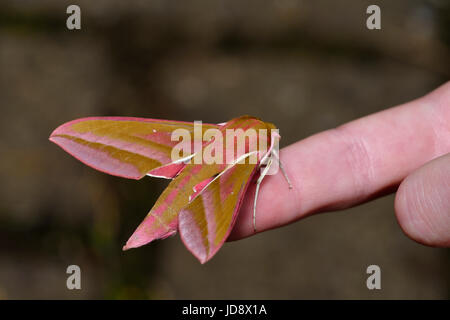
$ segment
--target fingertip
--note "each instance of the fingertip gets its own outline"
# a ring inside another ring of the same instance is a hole
[[[400,185],[396,194],[394,206],[397,220],[403,232],[411,239],[419,243],[427,245],[431,245],[433,241],[426,236],[432,232],[426,228],[426,224],[418,213],[415,202],[416,202],[415,197],[411,195],[413,193],[411,185],[407,177]]]
[[[450,247],[450,200],[450,186],[448,182],[450,178],[450,153],[428,163],[411,174],[401,183],[396,195],[395,202],[395,210],[398,222],[405,234],[412,239],[424,245],[440,247]]]

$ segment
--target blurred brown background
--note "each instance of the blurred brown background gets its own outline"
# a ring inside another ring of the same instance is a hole
[[[446,1],[305,1],[289,0],[267,1],[183,1],[167,0],[145,1],[27,1],[1,0],[0,15],[0,182],[0,298],[186,298],[253,298],[276,299],[291,298],[372,299],[450,298],[450,253],[448,249],[429,248],[413,242],[401,232],[394,215],[392,195],[349,210],[315,216],[286,227],[226,245],[211,262],[201,266],[185,249],[178,236],[127,252],[120,251],[122,246],[152,206],[167,182],[150,178],[132,181],[106,175],[85,166],[48,141],[50,131],[68,120],[94,115],[131,116],[212,122],[223,122],[239,115],[250,114],[277,124],[283,137],[283,146],[320,131],[421,96],[450,78],[450,3]],[[66,30],[66,9],[69,4],[79,4],[82,14],[82,31]],[[371,264],[380,265],[382,272],[382,290],[369,291],[366,287],[366,267]],[[71,264],[80,265],[82,272],[82,291],[66,289],[66,267]],[[371,3],[381,6],[382,30],[370,31],[366,28],[366,9]]]

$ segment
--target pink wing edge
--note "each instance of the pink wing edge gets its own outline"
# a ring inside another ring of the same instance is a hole
[[[138,180],[142,179],[146,175],[134,174],[127,174],[113,173],[107,170],[92,164],[78,156],[64,143],[61,141],[63,138],[58,137],[58,135],[67,133],[66,129],[72,125],[82,121],[95,120],[105,120],[126,121],[149,122],[158,122],[163,123],[167,122],[185,124],[192,124],[192,122],[149,118],[129,117],[121,117],[109,116],[101,117],[94,116],[88,117],[80,118],[66,122],[56,128],[50,135],[49,140],[59,146],[66,152],[85,165],[101,172],[111,175],[117,176],[122,178]],[[161,178],[172,179],[185,167],[179,163],[169,163],[154,169],[148,172],[147,175]],[[216,124],[204,123],[207,125],[219,127],[227,123]]]
[[[56,144],[79,161],[92,168],[104,173],[124,178],[139,180],[146,176],[136,175],[112,174],[106,170],[93,165],[73,154],[65,144],[59,141],[59,137],[57,135],[66,133],[66,128],[76,123],[91,120],[104,120],[127,121],[156,122],[164,123],[166,122],[192,125],[192,122],[172,120],[132,117],[99,116],[93,116],[89,117],[80,118],[66,122],[56,128],[51,134],[49,138],[50,141]],[[184,165],[180,163],[170,163],[149,171],[148,175],[151,176],[167,178],[173,178],[183,170]],[[245,185],[234,211],[231,224],[224,239],[216,251],[210,256],[208,260],[211,259],[222,245],[230,233],[234,225],[240,208],[250,182],[256,172],[258,166],[256,166]],[[161,240],[173,235],[176,234],[178,227],[178,217],[176,221],[166,233],[148,242],[148,243],[157,240]],[[226,122],[217,124],[205,123],[207,125],[220,127],[226,125]],[[198,188],[201,190],[194,190],[196,196],[201,193],[202,188]],[[207,186],[207,183],[200,183],[201,186]],[[123,249],[125,250],[129,249],[125,245]],[[204,264],[206,261],[199,261]],[[193,255],[200,259],[191,251]],[[210,178],[205,180],[210,181]]]
[[[179,231],[181,240],[187,249],[199,260],[201,264],[208,262],[219,250],[223,245],[231,232],[235,224],[244,198],[247,192],[248,188],[256,173],[259,168],[259,162],[255,167],[247,180],[246,184],[244,186],[241,190],[241,193],[237,202],[234,210],[232,216],[232,220],[224,238],[210,256],[203,257],[196,252],[186,244],[186,240],[183,236],[183,233]],[[196,196],[199,196],[207,187],[207,185],[204,189],[198,192]],[[179,222],[178,227],[179,229]]]

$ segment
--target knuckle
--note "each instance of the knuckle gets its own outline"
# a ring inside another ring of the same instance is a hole
[[[362,198],[368,196],[370,192],[370,186],[373,184],[374,170],[373,162],[371,153],[364,138],[354,134],[344,125],[336,128],[332,130],[344,147],[344,160],[349,169],[355,192],[359,194]]]

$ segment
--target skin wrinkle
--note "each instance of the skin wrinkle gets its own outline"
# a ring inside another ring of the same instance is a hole
[[[450,206],[449,202],[450,194],[450,170],[448,169],[447,169],[444,181],[444,187],[446,191],[447,189],[447,193],[443,195],[442,199],[442,203],[445,211],[444,212],[444,216],[446,215],[447,216],[446,220],[443,220],[446,222],[445,226],[445,230],[450,230]],[[446,240],[450,243],[450,239]],[[449,162],[449,168],[450,166],[450,160]]]
[[[435,106],[429,106],[430,110],[430,121],[435,141],[434,143],[435,147],[435,153],[434,157],[438,156],[445,152],[445,149],[449,149],[450,139],[450,105],[448,101],[450,100],[450,94],[448,94],[447,101],[445,101],[445,98],[435,99],[431,98],[430,100],[434,100]],[[436,126],[432,124],[437,124]]]
[[[429,218],[429,215],[423,213],[430,212],[427,209],[429,203],[425,189],[430,189],[424,185],[428,182],[425,180],[417,180],[417,178],[414,182],[408,197],[407,198],[412,205],[413,210],[410,211],[410,216],[418,229],[422,226],[426,232],[423,233],[426,235],[430,235],[433,233],[433,229],[432,224]],[[427,237],[429,242],[430,238],[431,237]]]
[[[364,138],[351,132],[351,128],[345,125],[343,125],[329,131],[332,132],[330,133],[337,135],[339,139],[345,146],[344,150],[346,151],[345,158],[348,165],[351,170],[351,174],[355,191],[361,198],[365,198],[369,196],[370,192],[367,187],[373,184],[374,168],[372,158],[367,145],[364,140]]]
[[[446,179],[448,179],[445,169],[449,164],[445,157],[441,157],[432,163],[434,164],[425,166],[424,169],[419,172],[419,175],[424,176],[424,188],[428,188],[428,196],[425,197],[427,206],[424,208],[430,210],[422,212],[422,216],[424,216],[430,227],[434,242],[438,239],[442,233],[450,229],[446,228],[446,221],[445,214],[449,215],[448,208],[447,209],[444,200],[445,193],[449,193],[448,190],[450,190],[446,184]],[[450,194],[447,194],[447,198],[449,198]],[[422,174],[425,170],[426,175]],[[428,215],[425,213],[429,212]]]
[[[440,144],[440,140],[442,139],[441,134],[441,129],[443,132],[444,125],[443,125],[441,117],[439,115],[438,108],[429,107],[430,109],[430,122],[431,130],[433,134],[433,135],[434,157],[438,156],[441,149]],[[436,126],[432,125],[435,123],[439,124]]]
[[[439,182],[441,171],[439,167],[436,166],[429,168],[430,173],[428,179],[424,179],[424,192],[426,187],[428,188],[430,197],[425,197],[426,201],[427,207],[429,207],[431,212],[435,214],[443,211],[444,208],[442,198],[442,193],[440,190],[441,185],[438,183],[432,183],[436,181]],[[439,228],[439,224],[433,224],[431,220],[430,223],[433,227],[432,229]],[[434,202],[429,200],[434,199]],[[430,217],[431,219],[431,214]]]
[[[449,163],[450,155],[447,154],[428,163],[412,174],[402,183],[397,194],[395,205],[396,213],[400,224],[405,233],[411,238],[421,243],[434,246],[445,246],[450,244],[450,237],[449,233],[450,227],[450,206],[448,200],[450,197],[450,178]]]

